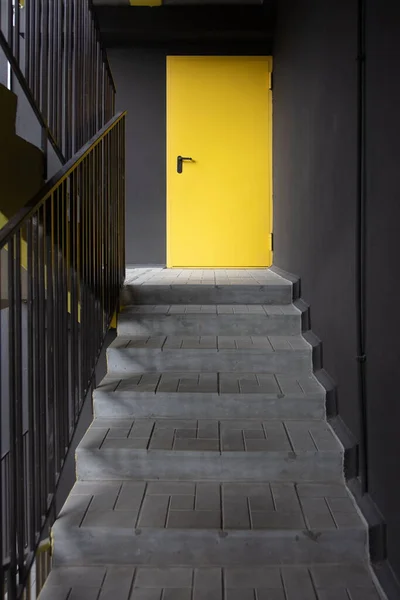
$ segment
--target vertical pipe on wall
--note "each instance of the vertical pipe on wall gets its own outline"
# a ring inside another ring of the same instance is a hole
[[[366,231],[366,154],[365,150],[366,142],[366,70],[365,66],[366,54],[366,0],[358,0],[358,8],[357,27],[358,31],[357,54],[357,207],[356,230],[356,305],[358,381],[358,392],[360,423],[360,471],[362,494],[368,493],[368,445],[366,375]]]

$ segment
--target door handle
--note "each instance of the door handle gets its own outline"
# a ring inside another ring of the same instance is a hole
[[[190,157],[184,157],[180,155],[177,158],[177,171],[178,173],[182,173],[183,167],[183,161],[189,161],[194,162],[192,158]]]

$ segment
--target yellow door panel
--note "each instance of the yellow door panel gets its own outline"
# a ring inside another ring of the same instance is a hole
[[[167,60],[167,266],[172,267],[229,268],[270,266],[272,259],[270,240],[272,183],[271,178],[271,102],[270,79],[272,59],[268,57],[169,56]],[[193,161],[182,162],[182,173],[177,172],[177,156],[191,157]]]

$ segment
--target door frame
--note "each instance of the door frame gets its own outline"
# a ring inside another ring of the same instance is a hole
[[[269,150],[269,158],[266,175],[269,179],[269,198],[268,198],[270,209],[270,232],[266,241],[269,247],[271,267],[273,263],[273,160],[273,56],[270,54],[251,54],[247,55],[239,54],[188,54],[190,53],[180,54],[171,53],[166,56],[165,70],[166,68],[166,166],[168,162],[168,84],[169,80],[168,75],[168,57],[175,56],[221,57],[226,56],[230,58],[242,58],[248,56],[253,56],[262,57],[268,59],[268,73],[269,77],[268,88],[268,107],[269,113],[267,139]],[[168,168],[166,168],[166,266],[168,268],[189,269],[194,268],[189,266],[185,267],[175,267],[171,265],[170,239],[171,223],[170,205],[168,201]],[[200,269],[212,269],[212,267],[194,267]],[[238,267],[218,267],[225,269],[234,269]]]

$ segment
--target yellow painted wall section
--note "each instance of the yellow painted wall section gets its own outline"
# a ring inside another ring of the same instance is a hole
[[[168,56],[167,61],[167,263],[169,267],[229,268],[266,267],[272,263],[271,242],[272,218],[272,159],[272,101],[270,87],[271,57]],[[184,162],[182,175],[177,173],[177,155],[192,157],[194,162]]]

